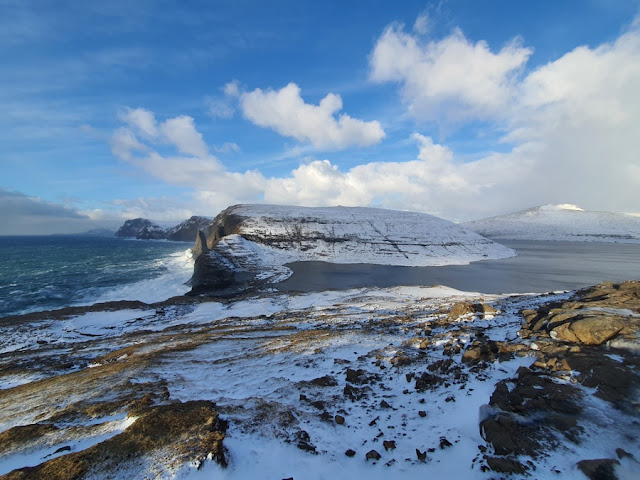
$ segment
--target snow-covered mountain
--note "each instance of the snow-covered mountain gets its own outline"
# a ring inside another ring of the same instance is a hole
[[[116,232],[115,236],[123,238],[132,238],[148,240],[192,241],[196,238],[198,230],[203,230],[208,232],[208,228],[211,223],[211,217],[193,216],[178,225],[169,228],[165,228],[147,219],[139,218],[125,221],[122,227]]]
[[[424,266],[464,264],[479,260],[504,258],[516,255],[514,251],[451,222],[430,215],[370,208],[336,207],[317,208],[264,205],[236,205],[224,210],[215,218],[207,242],[210,251],[197,260],[193,282],[194,286],[205,285],[210,278],[218,288],[223,277],[230,281],[229,271],[246,276],[245,280],[278,281],[288,277],[292,273],[284,264],[299,261],[321,261],[346,264],[359,263],[412,266]]]
[[[463,223],[462,226],[470,229],[481,235],[494,239],[543,240],[611,242],[624,243],[640,243],[640,218],[625,214],[617,213],[593,211],[586,211],[575,205],[567,204],[545,205],[509,214]]]

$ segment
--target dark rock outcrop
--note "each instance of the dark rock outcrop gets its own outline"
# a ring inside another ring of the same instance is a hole
[[[137,219],[126,220],[122,226],[118,230],[115,234],[116,237],[125,238],[137,238],[141,231],[151,229],[162,228],[157,225],[153,224],[150,220],[142,218],[135,218]]]

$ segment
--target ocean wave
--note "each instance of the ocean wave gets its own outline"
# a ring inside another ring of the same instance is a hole
[[[191,254],[191,249],[180,252],[173,253],[154,262],[155,269],[162,267],[162,273],[154,278],[150,278],[131,283],[103,289],[99,292],[93,292],[89,298],[84,299],[83,303],[89,304],[102,302],[124,300],[137,300],[147,303],[152,303],[165,300],[169,298],[187,293],[191,289],[184,284],[192,277],[194,261]]]

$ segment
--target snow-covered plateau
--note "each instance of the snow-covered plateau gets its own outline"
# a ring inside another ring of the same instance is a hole
[[[619,213],[592,211],[586,211],[575,205],[568,204],[545,205],[505,215],[467,222],[461,224],[478,234],[499,240],[583,241],[630,243],[636,244],[640,243],[640,217]]]
[[[244,281],[278,282],[290,276],[292,272],[284,264],[301,261],[318,261],[347,264],[359,263],[413,266],[458,265],[481,260],[505,258],[516,255],[514,251],[444,219],[424,214],[371,208],[339,207],[316,208],[267,205],[235,205],[221,212],[208,229],[211,233],[206,240],[206,259],[198,259],[193,284],[198,287],[213,277],[217,283],[225,270],[246,275]]]
[[[289,295],[270,291],[231,300],[196,299],[155,304],[114,303],[63,311],[0,320],[3,338],[0,368],[0,474],[2,479],[292,479],[414,478],[485,479],[502,477],[547,479],[636,478],[640,467],[638,334],[640,329],[640,282],[601,285],[581,291],[541,295],[491,296],[439,287],[374,288]],[[593,477],[593,471],[615,476]]]

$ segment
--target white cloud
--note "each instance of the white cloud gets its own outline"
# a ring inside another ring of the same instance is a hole
[[[224,85],[223,90],[225,96],[230,97],[239,97],[240,95],[240,91],[239,82],[235,80],[233,81],[228,83]]]
[[[370,79],[376,82],[399,82],[402,86],[402,95],[412,114],[419,119],[455,122],[502,115],[514,95],[514,83],[533,50],[519,46],[519,41],[514,40],[506,45],[497,53],[492,52],[486,42],[480,41],[474,44],[468,40],[458,28],[447,37],[438,41],[423,42],[420,38],[404,32],[402,26],[392,25],[386,29],[378,40],[370,57]],[[423,21],[416,21],[417,29],[423,29]]]
[[[338,95],[329,93],[316,105],[305,103],[300,94],[302,90],[294,83],[290,83],[278,91],[258,89],[240,94],[240,105],[245,117],[256,125],[274,130],[284,136],[292,137],[302,142],[308,142],[320,149],[339,150],[354,146],[369,146],[377,144],[384,138],[385,134],[379,122],[375,121],[367,122],[353,118],[346,114],[340,114],[337,119],[333,116],[342,109],[342,98]]]
[[[426,212],[459,221],[507,212],[547,203],[573,203],[589,210],[603,210],[637,212],[640,204],[640,134],[640,32],[636,27],[613,42],[594,48],[580,47],[510,82],[501,100],[504,107],[499,123],[506,140],[514,146],[502,153],[489,152],[473,161],[462,159],[448,146],[434,142],[431,137],[418,133],[411,136],[418,149],[416,157],[392,162],[371,162],[343,170],[329,160],[312,160],[281,176],[266,178],[259,172],[231,173],[203,147],[192,149],[193,158],[160,155],[150,140],[141,141],[125,126],[115,132],[119,147],[113,149],[167,183],[193,187],[194,211],[213,215],[232,203],[261,202],[307,205],[367,205]],[[273,122],[286,118],[283,112],[301,112],[312,119],[298,117],[298,124],[312,125],[318,110],[338,125],[332,115],[342,107],[339,97],[329,94],[317,106],[305,104],[300,97],[298,88],[292,84],[279,91],[255,91],[241,96],[255,96],[260,106],[274,105]],[[454,90],[442,93],[444,101],[462,104],[474,97]],[[287,123],[278,127],[302,138],[306,131],[298,131]],[[487,54],[481,43],[474,46],[481,59]],[[191,119],[189,129],[201,139]],[[497,115],[492,109],[486,109],[486,115]],[[457,89],[472,88],[459,83]],[[437,95],[432,100],[437,103],[441,100]]]
[[[113,154],[119,158],[127,161],[131,159],[134,151],[144,152],[147,151],[147,147],[139,141],[132,131],[127,128],[121,127],[114,132],[110,140],[111,149]]]
[[[157,123],[154,115],[151,111],[141,108],[134,109],[128,108],[120,114],[120,119],[139,133],[151,138],[156,137],[158,133]]]
[[[214,150],[219,153],[225,154],[234,152],[236,153],[240,152],[241,149],[240,149],[239,145],[234,142],[225,142],[220,146],[214,147]]]
[[[209,114],[214,118],[220,118],[225,119],[232,118],[235,113],[235,109],[231,103],[226,99],[212,98],[208,98],[206,102],[208,107]]]
[[[196,130],[193,118],[185,115],[173,118],[167,120],[160,125],[160,130],[168,141],[177,147],[181,153],[198,157],[206,157],[208,154],[208,149],[201,134]]]
[[[421,14],[417,17],[413,27],[413,30],[417,33],[423,35],[427,34],[430,28],[431,21],[428,14],[426,13]]]

